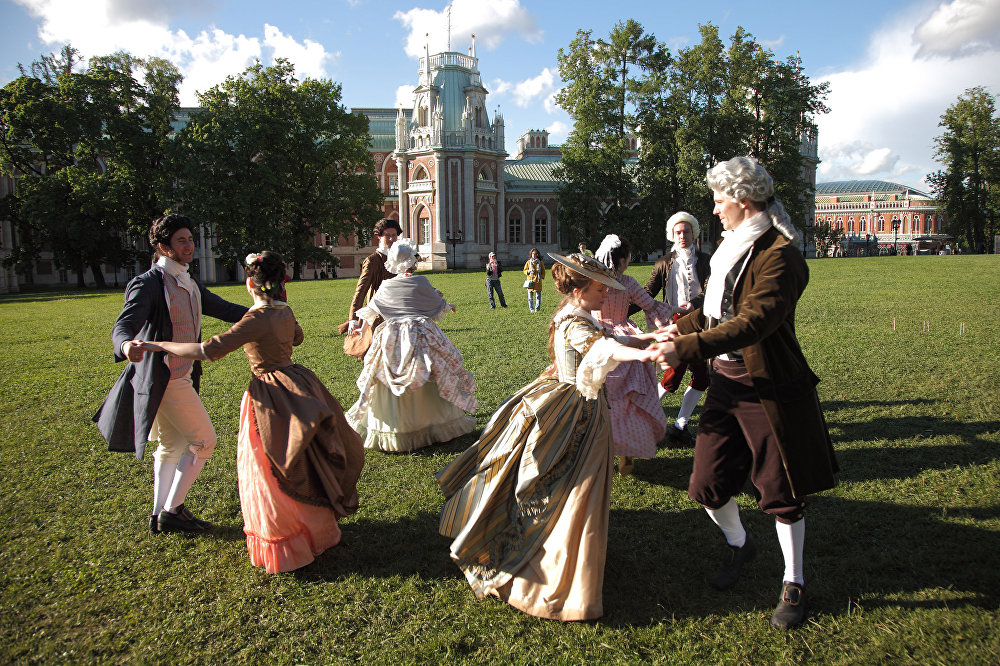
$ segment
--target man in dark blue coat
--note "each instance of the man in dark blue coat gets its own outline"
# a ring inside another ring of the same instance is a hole
[[[146,353],[136,344],[136,340],[190,342],[200,341],[202,313],[229,322],[239,321],[248,308],[223,300],[209,291],[187,272],[195,250],[192,220],[180,215],[171,214],[153,221],[148,238],[157,258],[150,270],[132,280],[126,288],[125,303],[112,331],[115,361],[130,360],[93,420],[113,451],[131,451],[141,460],[148,439],[159,442],[154,455],[154,501],[149,526],[151,532],[200,532],[210,528],[210,523],[194,517],[184,505],[186,495],[214,450],[216,439],[215,431],[197,392],[201,373],[200,363],[161,353]]]

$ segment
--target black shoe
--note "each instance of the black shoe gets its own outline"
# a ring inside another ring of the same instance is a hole
[[[160,532],[158,524],[158,516],[154,514],[149,517],[149,532],[154,535]]]
[[[211,527],[211,523],[195,518],[187,508],[182,504],[172,512],[164,510],[159,514],[158,523],[159,530],[162,532],[203,532],[207,530]]]
[[[802,623],[806,616],[806,600],[804,594],[804,586],[797,583],[785,581],[782,588],[780,600],[770,620],[772,625],[781,629],[789,629]]]
[[[695,443],[695,439],[688,430],[686,426],[682,429],[673,425],[668,428],[667,439],[671,445],[682,448],[689,448],[693,447]]]
[[[728,545],[724,554],[722,563],[716,571],[711,581],[711,586],[718,590],[725,590],[731,587],[737,582],[743,565],[753,560],[757,551],[757,546],[748,533],[743,547],[736,547]]]

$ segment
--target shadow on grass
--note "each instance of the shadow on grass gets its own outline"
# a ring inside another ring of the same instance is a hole
[[[845,616],[854,608],[911,607],[942,609],[969,606],[991,610],[1000,604],[1000,570],[992,564],[1000,546],[1000,532],[962,523],[1000,519],[1000,505],[982,508],[952,507],[911,507],[879,502],[861,502],[817,495],[809,503],[805,570],[811,613]],[[677,512],[612,511],[604,591],[605,617],[599,622],[611,626],[641,626],[675,620],[750,611],[769,616],[777,601],[783,572],[783,561],[772,518],[758,511],[742,511],[743,523],[758,541],[758,558],[746,567],[735,588],[718,593],[707,584],[722,555],[724,537],[700,508]]]
[[[101,298],[110,294],[122,293],[124,286],[120,290],[110,289],[98,291],[76,292],[35,292],[8,294],[0,295],[0,304],[7,303],[36,303],[66,300],[72,300]]]
[[[450,560],[448,546],[450,540],[438,534],[439,513],[435,512],[422,512],[416,516],[390,522],[362,519],[342,525],[342,541],[338,546],[322,554],[315,562],[294,574],[305,581],[338,579],[350,575],[374,577],[418,576],[423,579],[435,579],[462,578],[461,572]]]
[[[960,422],[947,419],[930,419],[923,417],[877,419],[867,424],[830,424],[832,434],[836,427],[843,436],[834,436],[834,441],[854,441],[878,433],[892,440],[908,440],[900,443],[878,444],[836,451],[840,467],[839,480],[843,482],[858,482],[882,479],[906,479],[923,471],[948,469],[958,466],[983,465],[1000,458],[1000,447],[995,437],[991,440],[985,436],[1000,432],[1000,422],[993,421],[973,422]],[[960,444],[938,444],[928,438],[924,444],[920,439],[938,436],[954,435],[962,439]]]

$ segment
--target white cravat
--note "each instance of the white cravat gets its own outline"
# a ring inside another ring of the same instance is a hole
[[[735,229],[722,232],[723,241],[711,257],[711,272],[705,294],[703,315],[721,320],[721,302],[724,294],[726,277],[739,260],[746,255],[756,240],[772,226],[771,217],[766,211],[762,211],[745,220]]]
[[[201,295],[196,284],[188,271],[188,265],[180,263],[165,256],[161,256],[156,260],[156,265],[161,267],[165,272],[173,277],[179,286],[190,294],[194,303],[193,312],[193,323],[196,334],[201,331]],[[164,284],[164,293],[169,312],[171,306],[169,291]]]

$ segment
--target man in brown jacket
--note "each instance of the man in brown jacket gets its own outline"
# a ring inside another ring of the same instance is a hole
[[[774,198],[773,180],[753,158],[737,157],[709,169],[707,183],[714,192],[715,210],[726,232],[711,260],[711,272],[702,307],[679,320],[671,330],[677,336],[661,345],[661,360],[670,365],[711,359],[710,388],[699,424],[689,496],[703,505],[723,532],[728,544],[722,564],[713,576],[712,585],[723,590],[735,584],[744,563],[753,560],[757,546],[743,528],[735,498],[750,475],[759,507],[774,518],[785,565],[780,601],[771,618],[772,625],[786,629],[803,622],[806,613],[802,559],[805,529],[805,495],[834,487],[837,465],[815,386],[819,379],[809,368],[795,336],[794,321],[796,304],[808,282],[808,270],[801,253],[792,240],[797,236],[781,203]]]
[[[339,333],[344,334],[360,327],[360,323],[356,317],[356,311],[365,305],[374,295],[384,280],[394,277],[385,267],[386,254],[401,233],[401,228],[397,220],[387,219],[381,219],[374,227],[373,234],[376,241],[376,249],[364,260],[355,291],[350,307],[348,320],[338,327]],[[375,326],[382,321],[377,319]]]

